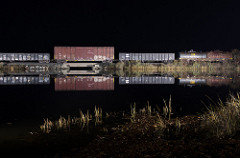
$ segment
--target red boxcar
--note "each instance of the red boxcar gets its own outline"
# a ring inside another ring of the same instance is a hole
[[[233,57],[231,52],[226,52],[215,50],[217,51],[213,51],[207,52],[207,58],[210,60],[219,60],[232,59]]]
[[[55,91],[83,91],[100,90],[114,90],[114,78],[109,77],[97,76],[79,76],[77,77],[64,77],[56,78],[55,81]]]
[[[55,60],[68,61],[106,61],[104,60],[112,61],[114,58],[114,47],[54,47],[54,58]]]

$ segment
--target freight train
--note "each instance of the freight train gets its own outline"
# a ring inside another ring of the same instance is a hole
[[[186,52],[172,53],[138,53],[120,52],[119,54],[119,58],[117,59],[114,58],[114,47],[55,47],[54,50],[54,60],[58,62],[67,62],[86,61],[103,62],[108,61],[106,62],[111,62],[115,60],[124,61],[131,61],[152,62],[171,62],[175,60],[191,60],[212,61],[218,61],[229,60],[233,59],[233,57],[232,53],[228,52],[217,51],[203,52],[198,52],[191,50]]]
[[[111,62],[115,60],[124,61],[130,61],[153,62],[171,62],[175,60],[190,61],[214,61],[233,60],[233,54],[230,52],[215,51],[205,52],[198,52],[191,50],[187,52],[171,53],[137,53],[119,52],[119,59],[115,59],[114,54],[114,47],[69,47],[56,46],[54,49],[54,61],[57,62]],[[50,53],[0,53],[0,61],[9,62],[24,61],[39,62],[43,62],[50,63]]]
[[[233,57],[232,53],[228,52],[217,51],[203,52],[198,52],[191,50],[187,52],[171,53],[119,53],[119,60],[122,61],[139,61],[143,62],[147,61],[154,62],[170,62],[176,60],[180,60],[185,61],[183,60],[192,61],[215,61],[232,60],[233,58]]]

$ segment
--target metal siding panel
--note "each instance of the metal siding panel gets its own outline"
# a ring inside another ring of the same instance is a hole
[[[130,55],[131,54],[127,53],[125,55],[125,60],[130,60]]]
[[[125,54],[123,53],[119,53],[119,60],[125,60]]]
[[[83,60],[82,52],[82,48],[80,47],[76,47],[75,52],[75,58],[78,62],[79,61]],[[78,78],[78,83],[80,81]]]
[[[110,60],[111,59],[110,54],[110,48],[108,47],[106,47],[107,53],[107,58],[105,59]]]
[[[108,48],[106,47],[104,47],[104,53],[103,51],[104,57],[103,55],[103,60],[107,60],[108,58]]]
[[[152,61],[153,61],[153,53],[149,53],[149,60]]]
[[[138,53],[134,53],[134,60],[137,61],[138,59]]]
[[[168,53],[164,53],[164,57],[165,55],[164,60],[167,61],[168,61],[169,57],[168,59]]]
[[[82,78],[78,77],[77,77],[76,80],[76,90],[81,90],[83,88],[81,86],[83,85],[81,84]]]
[[[136,60],[136,53],[127,53],[130,54],[130,59],[134,61]]]
[[[116,48],[112,47],[112,60],[114,60],[115,56],[114,58],[115,54],[115,49]],[[113,79],[112,78],[112,80],[113,80]]]
[[[156,84],[161,84],[161,77],[157,76],[156,79]]]
[[[158,58],[158,61],[162,61],[161,57],[161,53],[159,53],[157,54]]]
[[[34,56],[35,60],[39,61],[38,60],[38,56],[37,52]]]
[[[63,47],[56,47],[56,52],[57,60],[63,60],[64,58],[64,51],[63,53],[64,49]]]
[[[54,59],[57,60],[59,59],[58,54],[58,47],[54,47]]]
[[[125,84],[125,77],[119,77],[119,83],[120,85]]]
[[[153,56],[153,60],[155,61],[159,61],[158,54],[159,53],[154,53]]]
[[[107,50],[108,52],[107,47],[103,47],[103,54],[102,58],[103,62],[105,59],[106,61],[108,57],[108,53]]]
[[[147,54],[145,53],[144,52],[145,61],[148,60]]]
[[[111,49],[110,47],[106,47],[108,48],[108,60],[112,60]]]
[[[76,52],[76,48],[75,47],[71,47],[71,50],[70,61],[75,61],[76,60],[75,56]]]
[[[67,47],[62,47],[62,58],[63,60],[67,60]]]
[[[110,49],[110,60],[114,60],[114,47],[109,47]]]
[[[164,53],[161,53],[161,59],[163,62],[165,58]]]
[[[133,53],[129,53],[130,58],[129,59],[129,60],[133,60]]]
[[[71,48],[70,47],[66,47],[66,60],[71,60]]]
[[[24,54],[20,53],[18,59],[19,57],[19,61],[22,61],[23,59],[23,55]]]
[[[48,61],[49,63],[50,59],[50,54],[48,53],[44,53],[44,57],[43,57],[45,61]]]
[[[156,84],[156,77],[152,77],[152,84]]]
[[[97,56],[95,54],[94,59],[96,61],[102,61],[103,59],[104,52],[104,48],[100,47],[98,47],[98,51]]]
[[[142,59],[142,53],[138,53],[138,60],[141,61]]]
[[[147,62],[149,59],[149,54],[146,53],[145,55],[146,57]]]
[[[142,58],[141,56],[143,62],[144,60],[145,62],[146,58],[145,53],[141,53]]]

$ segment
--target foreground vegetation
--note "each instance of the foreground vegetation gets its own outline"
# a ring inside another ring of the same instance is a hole
[[[220,100],[216,103],[207,107],[207,111],[203,114],[191,116],[184,116],[178,117],[173,113],[172,108],[171,97],[167,100],[163,100],[163,106],[154,108],[150,107],[149,101],[143,109],[137,109],[137,105],[135,103],[130,106],[131,110],[130,114],[122,113],[122,119],[130,121],[123,121],[126,123],[119,123],[117,126],[106,129],[104,133],[97,134],[97,137],[86,146],[82,147],[75,151],[58,153],[55,157],[240,157],[240,98],[238,93],[236,96],[230,95],[225,103]],[[95,112],[93,116],[88,113],[84,115],[80,113],[82,119],[81,123],[87,123],[91,118],[96,122],[102,122],[103,117],[101,113],[101,109],[95,107]],[[111,119],[117,116],[107,114],[106,118]]]

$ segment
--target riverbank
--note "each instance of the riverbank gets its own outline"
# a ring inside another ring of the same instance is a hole
[[[124,115],[123,119],[128,119],[129,121],[111,128],[108,132],[100,133],[88,144],[84,147],[79,148],[66,152],[56,154],[55,157],[239,157],[240,155],[240,111],[239,113],[240,107],[239,95],[235,96],[230,95],[226,103],[219,102],[216,106],[209,106],[207,111],[203,114],[182,117],[172,116],[171,98],[167,101],[165,101],[165,105],[161,108],[157,107],[157,111],[153,110],[149,104],[145,108],[137,110],[135,103],[131,107],[131,113],[128,115]]]

